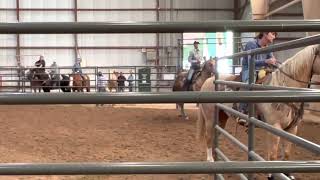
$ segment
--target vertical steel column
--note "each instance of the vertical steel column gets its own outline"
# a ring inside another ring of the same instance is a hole
[[[134,74],[135,74],[134,79],[134,83],[135,81],[134,86],[135,92],[137,92],[137,83],[138,85],[137,78],[137,68],[135,65]]]
[[[16,58],[17,66],[20,67],[21,67],[21,55],[20,48],[21,50],[20,45],[20,34],[16,34]],[[20,5],[19,0],[16,0],[16,18],[17,22],[20,22]],[[23,70],[19,69],[17,70],[18,78],[18,91],[20,91],[21,87],[21,76],[22,72],[21,71]]]
[[[156,76],[158,80],[159,80],[161,76],[159,76],[159,72],[160,58],[160,51],[159,53],[160,45],[160,37],[159,33],[156,33],[156,60],[155,64],[156,68],[157,76]],[[156,21],[159,22],[160,20],[160,0],[156,0]],[[159,84],[158,81],[156,82],[157,86]],[[159,92],[159,88],[157,88],[157,92]]]
[[[177,65],[176,63],[177,67],[176,69],[177,73],[181,68],[182,70],[181,64],[183,64],[182,61],[183,63],[182,52],[182,45],[181,41],[184,41],[181,39],[177,39],[177,55],[178,53]]]
[[[240,16],[240,7],[241,1],[239,2],[238,0],[234,0],[233,4],[234,6],[233,5],[234,20],[238,20],[241,19]],[[240,52],[238,50],[238,42],[242,40],[239,38],[233,38],[233,52],[234,50],[233,54],[234,53]],[[239,58],[232,58],[233,64],[233,65],[238,65],[239,63]],[[237,32],[233,32],[233,37],[240,37],[241,33]],[[236,67],[234,66],[232,68],[232,73],[235,74],[235,71]]]
[[[254,130],[255,126],[254,124],[249,122],[248,127],[248,160],[250,161],[254,161],[254,159],[250,156],[250,152],[253,152],[255,143],[254,142]],[[253,58],[248,58],[250,59],[249,64],[249,84],[254,84],[255,82],[255,63],[256,55],[253,55]],[[255,112],[254,103],[249,103],[248,110],[248,114],[249,118],[254,117],[255,117]],[[249,180],[253,180],[254,178],[254,174],[248,174],[248,178]],[[248,90],[252,90],[251,88]]]
[[[76,60],[78,56],[78,49],[79,51],[78,46],[78,35],[76,34],[74,34],[74,51],[75,59],[74,59],[76,63]],[[74,6],[73,10],[74,14],[74,21],[77,22],[78,22],[78,14],[77,16],[78,8],[78,0],[74,0]]]
[[[218,159],[218,155],[215,151],[215,149],[219,149],[219,131],[214,127],[219,126],[219,110],[220,110],[216,105],[215,107],[214,117],[213,124],[213,128],[214,140],[213,144],[214,160],[217,161]],[[218,66],[218,59],[216,59],[215,67],[216,71],[215,76],[215,80],[217,80],[219,79]],[[215,91],[219,91],[219,84],[215,84],[215,82],[214,80]],[[217,175],[218,174],[214,174],[214,180],[218,180],[219,179]]]
[[[98,73],[98,67],[95,67],[95,89],[96,93],[98,89],[97,85],[98,85],[97,81]]]

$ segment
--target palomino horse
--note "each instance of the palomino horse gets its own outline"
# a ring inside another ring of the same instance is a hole
[[[118,81],[119,72],[114,71],[112,72],[114,73],[110,74],[109,78],[110,76],[107,86],[109,90],[109,92],[113,92],[112,91],[114,88],[116,93],[118,90],[118,84],[117,79]]]
[[[201,71],[195,73],[192,79],[191,86],[190,84],[191,91],[199,91],[202,85],[205,81],[207,79],[213,75],[214,72],[215,74],[215,60],[209,60],[205,62],[201,70]],[[173,91],[187,91],[185,84],[187,76],[187,72],[179,72],[174,82],[173,89]],[[178,102],[177,107],[180,108],[180,116],[184,119],[188,119],[184,111],[184,105],[183,103],[179,103]]]
[[[73,86],[72,89],[73,92],[83,92],[83,89],[86,88],[86,91],[89,92],[90,92],[90,79],[88,75],[79,73],[74,73],[69,76],[72,77],[73,84],[71,85]]]
[[[279,66],[279,68],[273,72],[267,82],[263,83],[267,85],[306,88],[307,88],[311,79],[312,75],[320,75],[320,59],[319,55],[320,45],[313,45],[305,48]],[[278,129],[284,130],[295,135],[297,134],[298,125],[302,118],[303,109],[300,103],[257,103],[255,105],[260,116],[263,116],[265,122]],[[198,130],[197,136],[198,138],[202,137],[206,139],[207,151],[207,161],[213,161],[213,154],[212,149],[214,149],[212,140],[213,138],[213,133],[212,133],[214,117],[213,117],[215,109],[214,104],[206,103],[201,103],[199,106],[199,114],[197,130]],[[271,133],[267,133],[267,160],[275,160],[277,159],[280,137],[272,135]],[[214,77],[208,79],[202,86],[201,91],[214,91]],[[284,159],[287,160],[290,158],[291,147],[291,143],[285,140],[284,149]],[[221,127],[224,128],[227,121],[228,115],[221,110],[219,113]],[[222,80],[232,80],[236,78],[235,76],[231,76],[227,77],[223,77]],[[272,179],[273,177],[268,178]]]

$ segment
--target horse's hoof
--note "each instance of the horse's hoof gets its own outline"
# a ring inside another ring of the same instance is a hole
[[[214,162],[214,161],[213,157],[209,158],[208,156],[207,158],[207,162]]]

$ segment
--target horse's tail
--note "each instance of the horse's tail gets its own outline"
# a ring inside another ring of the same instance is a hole
[[[200,141],[204,136],[205,132],[205,122],[203,108],[201,104],[199,104],[198,114],[197,125],[196,135],[196,139]]]
[[[86,88],[86,91],[89,92],[90,92],[90,79],[88,75],[87,74],[83,75],[85,76],[85,78],[83,82],[83,86],[87,87]]]
[[[172,91],[182,91],[183,89],[183,87],[182,87],[184,83],[183,81],[183,77],[181,76],[184,76],[180,73],[179,72],[174,80],[173,87],[172,86]]]

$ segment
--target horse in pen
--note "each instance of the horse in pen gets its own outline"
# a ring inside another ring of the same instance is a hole
[[[307,88],[311,81],[312,75],[320,75],[320,59],[319,55],[320,45],[313,45],[305,48],[279,66],[279,68],[272,73],[263,84],[267,85],[304,88]],[[297,134],[298,128],[303,115],[303,103],[256,103],[257,112],[260,117],[263,117],[263,121],[271,125],[275,128],[280,129],[295,135]],[[198,133],[197,134],[198,138],[205,138],[207,149],[207,161],[213,161],[213,138],[213,126],[215,107],[215,103],[200,103],[198,115],[199,114],[197,126]],[[267,143],[267,160],[277,160],[280,140],[281,138],[268,132],[266,137]],[[201,88],[201,92],[210,92],[215,90],[214,77],[211,77],[205,82]],[[292,142],[284,141],[284,160],[290,160]],[[225,128],[228,118],[230,114],[221,110],[219,111],[220,120],[220,127]],[[229,76],[224,76],[220,79],[230,81],[235,80],[236,76],[231,75]],[[223,86],[220,90],[225,90]]]
[[[172,90],[175,91],[189,91],[187,90],[194,91],[199,91],[203,83],[210,77],[215,73],[215,60],[209,60],[204,63],[202,68],[194,74],[191,81],[192,81],[189,89],[188,90],[186,86],[185,85],[187,77],[187,72],[183,71],[178,73],[176,79],[175,77],[173,88]],[[184,109],[184,103],[178,103],[177,106],[178,109],[180,109],[180,115],[178,115],[184,119],[188,119],[188,117],[185,112]]]

